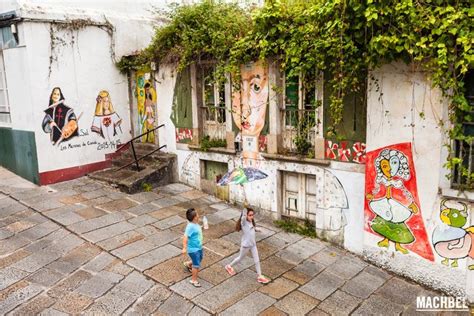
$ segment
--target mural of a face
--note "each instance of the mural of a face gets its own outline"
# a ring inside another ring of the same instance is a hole
[[[57,88],[55,88],[52,93],[51,95],[51,99],[53,102],[54,103],[58,102],[60,99],[61,93],[59,89]]]
[[[241,129],[244,136],[258,136],[262,130],[265,124],[265,117],[269,91],[268,86],[268,78],[267,71],[262,62],[256,62],[258,63],[249,64],[242,66],[241,75],[241,90],[234,92],[233,96],[232,109],[234,121],[238,128]]]

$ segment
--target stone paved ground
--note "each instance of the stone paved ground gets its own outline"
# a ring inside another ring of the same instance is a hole
[[[23,315],[27,314],[58,315],[66,314],[187,315],[221,314],[226,315],[344,315],[352,313],[356,315],[408,315],[416,313],[416,296],[421,295],[440,295],[379,269],[344,251],[324,242],[283,232],[269,222],[259,221],[262,232],[258,233],[258,244],[263,272],[274,280],[266,286],[257,283],[252,259],[248,256],[236,269],[239,273],[231,278],[223,268],[239,250],[239,234],[234,231],[234,224],[240,213],[238,209],[206,194],[181,184],[173,184],[148,192],[131,195],[124,194],[86,177],[54,185],[38,187],[0,167],[0,314]],[[204,231],[204,267],[200,274],[202,288],[195,288],[188,282],[191,275],[182,269],[181,238],[185,225],[185,210],[192,205],[209,218],[210,228]]]

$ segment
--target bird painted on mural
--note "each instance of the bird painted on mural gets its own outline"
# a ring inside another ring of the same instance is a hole
[[[439,226],[437,226],[433,232],[433,245],[435,250],[440,256],[444,258],[441,263],[448,266],[450,260],[452,260],[451,267],[458,267],[458,260],[469,257],[472,259],[474,258],[474,226],[463,228],[467,222],[468,212],[467,204],[459,203],[464,206],[462,210],[446,206],[446,199],[441,201],[440,214],[440,218],[443,224]],[[469,270],[474,270],[474,264],[468,266]]]

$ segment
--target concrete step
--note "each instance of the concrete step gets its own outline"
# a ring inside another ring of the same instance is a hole
[[[130,194],[141,191],[144,183],[152,185],[153,187],[163,185],[177,181],[177,159],[176,155],[158,151],[147,157],[139,161],[140,170],[137,170],[135,163],[125,168],[121,169],[119,168],[135,161],[130,149],[128,149],[119,156],[115,157],[112,161],[112,167],[110,168],[94,172],[87,176],[97,180],[103,181],[116,186],[122,191]],[[158,147],[148,144],[138,144],[135,149],[141,154],[137,154],[138,159]]]

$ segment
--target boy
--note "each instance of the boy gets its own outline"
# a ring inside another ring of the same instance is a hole
[[[186,213],[186,217],[189,221],[186,227],[185,232],[183,238],[183,245],[182,254],[185,255],[186,251],[192,261],[184,262],[185,267],[192,272],[192,277],[190,281],[191,284],[196,287],[201,287],[201,285],[197,279],[199,270],[201,266],[201,262],[203,258],[202,243],[203,238],[202,233],[201,226],[198,224],[199,216],[197,212],[194,208],[189,208]]]

